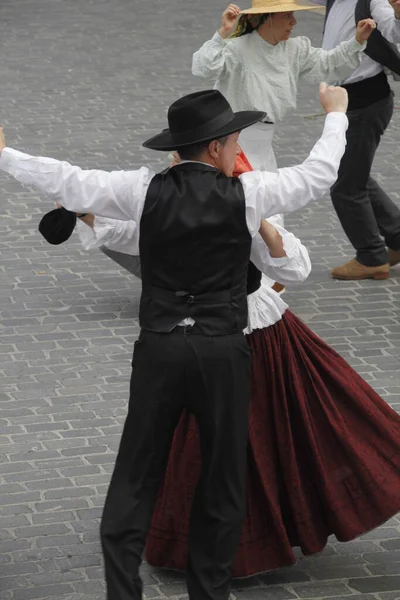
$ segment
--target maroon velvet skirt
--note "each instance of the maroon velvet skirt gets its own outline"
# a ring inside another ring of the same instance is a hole
[[[288,310],[280,321],[271,327],[254,331],[247,339],[253,350],[253,377],[250,409],[247,487],[247,515],[233,570],[234,577],[243,577],[293,564],[296,560],[292,547],[300,547],[305,556],[322,551],[330,535],[334,534],[339,541],[349,541],[378,526],[400,511],[400,416],[332,349]],[[201,464],[197,426],[194,417],[184,413],[175,433],[164,483],[159,494],[146,549],[146,560],[153,566],[183,570],[186,566],[190,511]]]

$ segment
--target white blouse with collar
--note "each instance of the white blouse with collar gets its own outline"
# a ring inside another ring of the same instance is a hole
[[[267,112],[269,119],[275,123],[283,119],[288,111],[296,107],[298,85],[301,78],[317,83],[322,81],[333,82],[342,78],[343,68],[347,68],[349,74],[360,64],[362,53],[367,44],[360,45],[354,37],[330,51],[312,47],[311,42],[307,37],[295,37],[275,45],[268,44],[255,30],[253,33],[236,38],[224,40],[217,31],[212,39],[208,41],[193,55],[192,70],[193,75],[210,80],[215,86],[229,101],[234,111],[249,110],[261,110]]]

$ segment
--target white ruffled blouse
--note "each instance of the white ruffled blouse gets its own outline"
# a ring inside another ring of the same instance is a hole
[[[193,75],[206,79],[228,99],[234,111],[251,110],[259,110],[267,112],[269,119],[276,123],[284,118],[288,111],[296,107],[299,80],[303,79],[317,83],[324,81],[332,83],[343,78],[345,71],[349,74],[359,66],[366,43],[360,45],[354,37],[329,51],[312,47],[311,42],[307,37],[295,37],[274,45],[268,43],[255,31],[250,34],[231,39],[223,39],[218,32],[193,55],[192,68]]]
[[[283,246],[287,256],[282,258],[274,258],[269,256],[261,236],[257,235],[253,240],[260,248],[263,262],[258,264],[256,260],[252,260],[256,267],[263,271],[261,286],[257,291],[248,296],[248,326],[243,333],[248,334],[257,329],[261,329],[273,325],[281,319],[288,306],[282,299],[270,286],[270,280],[278,281],[284,285],[304,281],[312,270],[308,252],[299,239],[282,227],[272,217],[267,220],[275,227],[282,237]],[[77,230],[83,247],[87,250],[104,246],[112,250],[126,254],[132,254],[130,241],[137,225],[131,221],[121,221],[99,217],[95,217],[93,229],[79,220]]]

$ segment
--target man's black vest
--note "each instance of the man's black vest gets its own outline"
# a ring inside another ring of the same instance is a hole
[[[166,333],[188,317],[193,318],[205,335],[224,335],[242,332],[247,325],[247,309],[246,282],[251,246],[251,237],[247,227],[244,192],[240,179],[227,177],[212,167],[198,163],[185,163],[154,177],[149,187],[140,224],[140,249],[142,277],[142,291],[139,318],[142,329]]]
[[[400,76],[400,54],[395,44],[390,43],[386,38],[384,38],[377,27],[370,36],[365,50],[365,54],[375,61]],[[358,0],[355,10],[355,22],[357,23],[361,20],[372,17],[370,8],[371,0]],[[327,19],[335,0],[327,0],[325,23]]]

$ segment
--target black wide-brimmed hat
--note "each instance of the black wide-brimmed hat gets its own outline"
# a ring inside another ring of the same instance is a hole
[[[41,220],[38,227],[39,231],[49,244],[58,245],[63,243],[69,239],[75,228],[77,220],[76,212],[71,212],[64,208],[57,208],[44,215]]]
[[[246,128],[260,121],[266,117],[266,113],[258,111],[248,111],[234,112],[228,102],[218,90],[206,90],[185,96],[173,103],[170,107],[168,113],[169,129],[165,129],[159,134],[146,141],[143,146],[150,149],[164,151],[177,150],[184,147],[221,138]]]

